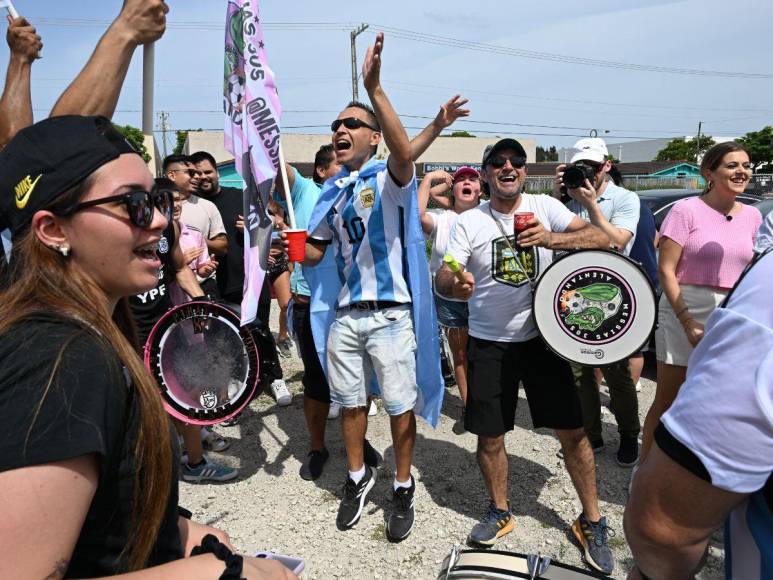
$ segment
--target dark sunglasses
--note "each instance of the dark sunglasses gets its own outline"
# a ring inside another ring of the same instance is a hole
[[[502,154],[497,154],[490,157],[487,163],[493,166],[493,167],[498,169],[503,167],[508,160],[513,168],[521,168],[525,167],[526,163],[526,159],[523,157],[515,155],[510,156],[500,155]]]
[[[79,203],[62,215],[70,215],[86,208],[109,203],[118,202],[125,204],[131,223],[140,228],[149,229],[153,221],[154,211],[158,210],[168,222],[172,219],[174,203],[172,191],[161,190],[152,192],[140,191],[135,191],[90,201]]]
[[[200,172],[196,170],[192,169],[173,169],[166,171],[169,173],[186,172],[190,177],[194,177],[200,174]]]
[[[331,130],[334,134],[339,129],[342,124],[348,129],[353,130],[365,127],[377,132],[381,130],[355,117],[349,117],[341,119],[337,119],[331,123]]]

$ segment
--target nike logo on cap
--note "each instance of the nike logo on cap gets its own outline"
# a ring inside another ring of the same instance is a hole
[[[15,202],[18,209],[23,209],[27,204],[33,190],[43,174],[39,174],[33,181],[30,175],[28,175],[17,184],[14,189],[15,193]]]

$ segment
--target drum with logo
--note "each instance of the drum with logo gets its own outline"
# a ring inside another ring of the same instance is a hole
[[[242,410],[251,399],[257,387],[259,359],[256,344],[250,332],[241,326],[238,316],[223,305],[205,301],[192,301],[169,310],[154,326],[145,345],[144,354],[145,365],[155,377],[161,387],[165,408],[173,416],[187,423],[199,425],[212,425],[228,419]]]
[[[534,579],[553,580],[586,580],[590,578],[609,578],[597,573],[557,562],[550,557],[539,554],[525,554],[486,549],[461,550],[456,545],[443,562],[438,580],[466,580],[479,579],[504,580],[516,578],[530,580]]]
[[[548,346],[560,356],[574,363],[591,366],[600,366],[620,361],[636,353],[648,340],[656,321],[656,302],[654,289],[642,268],[633,260],[621,254],[606,250],[578,250],[567,254],[554,262],[545,270],[535,288],[533,296],[533,311],[537,328]]]

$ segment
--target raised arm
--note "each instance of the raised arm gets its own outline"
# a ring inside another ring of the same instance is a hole
[[[50,116],[57,116],[73,114],[82,115],[101,115],[111,118],[115,110],[120,93],[133,53],[137,46],[156,41],[163,35],[166,23],[165,16],[169,9],[163,0],[124,0],[122,10],[100,40],[90,59],[80,73],[59,98],[52,110]]]
[[[447,172],[440,170],[436,170],[425,175],[418,188],[417,194],[419,210],[422,228],[426,235],[430,235],[434,227],[434,222],[431,217],[427,215],[426,210],[428,202],[430,197],[436,201],[445,209],[450,208],[450,200],[443,195],[452,188],[452,178]],[[444,204],[439,200],[446,200]]]
[[[399,185],[403,186],[409,183],[413,177],[414,169],[410,143],[406,132],[397,114],[393,108],[380,82],[381,57],[384,39],[383,33],[378,33],[374,45],[369,47],[363,65],[363,81],[382,131],[383,138],[390,152],[387,164],[392,176]]]
[[[19,130],[33,123],[33,117],[31,101],[31,86],[30,81],[32,65],[42,47],[41,37],[37,34],[35,28],[23,17],[12,19],[8,17],[9,25],[6,37],[10,52],[10,57],[3,94],[0,98],[0,150],[4,147]]]
[[[469,100],[458,95],[454,95],[451,99],[441,106],[439,111],[434,119],[415,137],[410,142],[412,159],[416,161],[428,148],[440,134],[444,129],[452,125],[458,118],[469,116],[471,110],[462,108]]]

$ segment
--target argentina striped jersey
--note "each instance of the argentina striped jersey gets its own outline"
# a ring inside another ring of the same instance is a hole
[[[330,250],[334,251],[342,286],[338,299],[338,308],[360,301],[391,301],[410,304],[411,298],[406,281],[403,221],[405,201],[407,197],[416,195],[415,175],[406,187],[397,186],[386,168],[374,176],[364,179],[358,178],[348,185],[345,192],[311,235],[313,239],[332,242]]]

